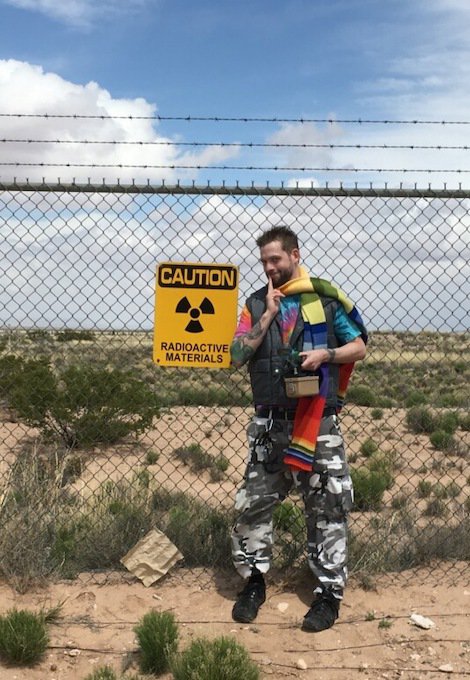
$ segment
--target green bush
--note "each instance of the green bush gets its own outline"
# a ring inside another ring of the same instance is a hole
[[[356,405],[368,407],[375,406],[377,405],[377,401],[376,397],[374,393],[370,388],[365,385],[354,385],[354,384],[349,387],[347,394],[347,402],[356,404]]]
[[[31,665],[40,661],[45,653],[49,640],[44,617],[34,613],[23,610],[12,609],[4,616],[0,616],[0,657],[4,662],[22,665]]]
[[[285,501],[276,506],[273,513],[273,519],[274,527],[283,531],[287,531],[296,536],[304,532],[306,524],[303,510],[297,505],[289,501]]]
[[[407,411],[406,420],[408,429],[415,434],[430,433],[435,429],[436,422],[436,418],[428,408],[421,406],[414,406]]]
[[[372,420],[379,420],[383,418],[384,413],[382,408],[375,408],[371,410],[371,416]]]
[[[228,459],[221,453],[215,458],[207,452],[197,443],[193,443],[188,445],[177,448],[173,453],[176,457],[189,467],[191,471],[196,474],[201,471],[205,470],[209,471],[212,483],[223,479],[225,471],[228,469],[229,463]]]
[[[418,496],[421,498],[426,498],[430,496],[432,490],[432,486],[433,486],[431,482],[427,480],[420,480],[418,483]]]
[[[128,675],[127,673],[123,675],[118,675],[110,666],[106,665],[97,669],[93,672],[86,676],[85,680],[140,680],[141,676],[136,674]]]
[[[443,430],[436,430],[430,434],[430,441],[434,448],[438,450],[445,451],[449,451],[453,449],[455,445],[455,440],[452,434]]]
[[[423,392],[417,390],[409,393],[405,400],[405,406],[408,408],[415,406],[427,404],[428,398]]]
[[[177,623],[174,615],[170,612],[157,612],[153,611],[144,615],[138,625],[134,628],[137,638],[139,646],[140,657],[139,661],[142,672],[159,675],[169,670],[171,660],[177,650],[179,633]]]
[[[212,640],[200,638],[193,640],[188,647],[179,655],[175,657],[171,665],[174,680],[259,680],[260,674],[258,667],[250,658],[245,648],[230,637],[221,636]]]
[[[436,429],[442,430],[450,434],[454,434],[459,425],[459,418],[456,412],[449,411],[441,415],[438,420],[438,428]]]
[[[147,465],[155,465],[158,461],[160,454],[157,452],[153,450],[149,450],[148,452],[147,450],[145,461]]]
[[[153,417],[158,414],[156,398],[153,392],[133,374],[116,369],[110,370],[81,365],[71,366],[56,375],[46,361],[29,361],[23,363],[16,376],[15,383],[10,393],[10,403],[21,420],[34,427],[39,428],[45,437],[59,437],[68,448],[87,447],[100,443],[110,444],[121,440],[131,434],[137,435],[150,427]]]
[[[184,556],[186,566],[228,567],[231,563],[230,538],[230,530],[233,520],[230,513],[218,511],[199,501],[189,499],[181,504],[177,502],[169,511],[164,523],[164,532],[179,549]]]
[[[363,442],[362,443],[360,449],[361,452],[364,456],[369,457],[378,450],[378,446],[370,437]]]
[[[114,670],[109,666],[104,666],[97,669],[92,673],[86,676],[85,680],[118,680],[118,677]]]
[[[383,476],[380,471],[372,470],[365,466],[351,470],[354,492],[354,505],[356,510],[380,510],[384,493],[387,488],[388,482]]]
[[[22,358],[9,354],[0,357],[0,398],[5,399],[10,402],[9,397],[12,387],[16,384],[17,377],[23,368],[24,362]]]
[[[459,425],[462,430],[466,431],[470,431],[470,413],[468,413],[460,415],[459,420]]]

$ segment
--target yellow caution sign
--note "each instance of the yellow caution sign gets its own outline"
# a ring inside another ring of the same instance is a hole
[[[235,265],[179,262],[167,262],[158,264],[156,279],[153,359],[155,363],[164,366],[178,366],[216,368],[227,368],[230,364],[229,347],[235,331],[237,318],[238,284],[238,269]]]

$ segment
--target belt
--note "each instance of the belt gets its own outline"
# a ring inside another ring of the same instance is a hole
[[[264,418],[271,418],[274,420],[294,420],[296,411],[295,409],[281,408],[283,407],[256,406],[256,416]],[[326,417],[334,415],[338,412],[335,407],[326,406],[321,417]]]

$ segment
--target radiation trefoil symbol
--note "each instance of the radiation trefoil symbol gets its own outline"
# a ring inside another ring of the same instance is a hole
[[[176,307],[176,313],[182,313],[187,314],[188,312],[191,318],[184,330],[191,333],[199,333],[204,330],[199,318],[202,314],[214,314],[215,312],[214,307],[210,300],[205,297],[202,301],[199,307],[192,307],[187,297],[183,297],[178,303]]]

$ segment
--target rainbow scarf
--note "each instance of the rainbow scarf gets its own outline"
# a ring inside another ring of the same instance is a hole
[[[332,297],[340,302],[348,315],[359,327],[363,340],[367,343],[367,332],[358,310],[344,292],[324,279],[310,278],[305,270],[300,266],[301,276],[286,283],[279,289],[286,295],[300,294],[300,308],[304,323],[303,351],[327,348],[327,325],[324,310],[320,296]],[[319,393],[311,397],[298,398],[291,443],[284,453],[284,463],[293,469],[308,472],[312,471],[316,444],[328,392],[329,372],[329,364],[325,363],[319,367]],[[338,413],[341,410],[354,363],[339,364],[339,383],[336,408]]]

